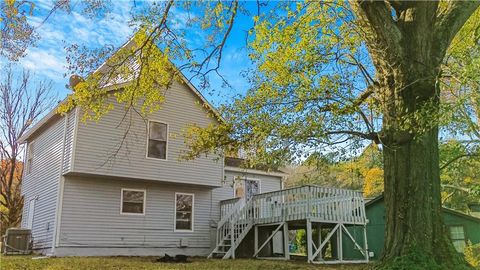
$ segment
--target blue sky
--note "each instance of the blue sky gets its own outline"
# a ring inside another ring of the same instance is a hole
[[[128,26],[131,18],[130,11],[140,10],[142,3],[138,1],[133,2],[129,0],[111,1],[110,11],[105,17],[92,19],[80,12],[74,7],[70,14],[64,11],[56,11],[44,24],[40,24],[53,6],[53,0],[34,1],[36,5],[34,14],[29,17],[29,21],[33,26],[37,26],[40,39],[34,47],[30,47],[27,51],[27,55],[18,62],[17,68],[24,68],[29,70],[34,74],[36,79],[52,80],[54,87],[53,91],[61,99],[71,92],[65,86],[68,82],[68,77],[63,76],[67,71],[65,46],[74,43],[92,48],[97,48],[107,44],[112,44],[116,47],[121,46],[132,34],[135,28]],[[244,93],[248,87],[246,80],[240,75],[241,71],[246,69],[249,65],[245,43],[245,33],[253,24],[245,17],[239,17],[224,50],[220,72],[227,78],[233,89],[222,89],[221,79],[215,76],[210,76],[211,90],[202,91],[209,101],[216,105],[230,100],[235,94]],[[178,27],[183,26],[186,15],[178,10],[174,10],[178,23]],[[4,64],[6,60],[0,58],[0,63]],[[193,84],[199,83],[194,80]]]

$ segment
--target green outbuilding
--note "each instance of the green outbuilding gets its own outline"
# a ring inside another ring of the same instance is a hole
[[[464,213],[443,207],[444,221],[453,243],[457,251],[462,253],[468,243],[476,244],[480,243],[480,216],[468,215]],[[366,229],[369,255],[371,260],[378,260],[381,256],[384,250],[385,228],[386,224],[385,215],[385,207],[383,194],[365,203],[367,220],[369,220]],[[348,258],[361,258],[361,254],[351,242],[344,240],[342,243],[344,247],[344,256]],[[349,228],[361,246],[363,236],[355,232],[353,228]],[[475,208],[471,207],[473,213]]]

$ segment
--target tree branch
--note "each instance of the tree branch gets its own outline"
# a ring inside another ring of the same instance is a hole
[[[399,58],[403,57],[403,50],[400,42],[402,39],[402,33],[392,17],[392,12],[389,6],[384,1],[352,0],[351,3],[353,9],[360,18],[359,23],[363,23],[362,27],[375,35],[372,36],[366,35],[366,38],[369,39],[370,49],[380,50],[384,50],[388,56]],[[367,24],[361,22],[362,18]]]
[[[454,158],[450,160],[443,164],[440,168],[440,170],[442,170],[449,166],[451,164],[462,158],[469,157],[476,157],[480,156],[480,154],[474,153],[470,154],[464,154],[457,156]]]
[[[325,135],[342,135],[342,134],[346,135],[350,135],[373,141],[378,142],[378,134],[375,132],[365,133],[356,131],[346,130],[337,130],[339,131],[334,131],[326,132]]]
[[[436,40],[433,44],[438,47],[439,55],[436,56],[442,59],[451,42],[457,33],[465,23],[468,19],[475,11],[480,5],[480,1],[449,1],[448,6],[444,9],[437,15],[437,19],[435,25],[435,36]]]

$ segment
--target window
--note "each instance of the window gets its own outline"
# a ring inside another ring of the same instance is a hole
[[[144,190],[130,189],[122,189],[121,192],[121,214],[132,214],[143,215],[145,212],[145,201],[146,197],[145,195],[146,191]]]
[[[32,171],[33,158],[34,154],[33,149],[34,151],[34,146],[33,142],[31,142],[28,147],[27,162],[27,172],[29,175]]]
[[[175,196],[175,231],[193,231],[193,221],[194,213],[193,211],[194,207],[194,194],[176,193]]]
[[[463,226],[451,226],[449,227],[450,235],[451,239],[455,248],[457,251],[458,252],[463,253],[466,246],[466,241],[465,237],[464,228]]]
[[[166,159],[167,153],[167,124],[157,122],[149,121],[148,138],[147,156],[151,158]]]

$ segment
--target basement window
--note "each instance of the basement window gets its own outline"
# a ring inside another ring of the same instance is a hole
[[[121,189],[121,214],[134,215],[144,215],[145,211],[146,197],[146,190],[136,189]]]
[[[159,122],[149,121],[148,136],[147,157],[151,158],[162,159],[167,159],[167,140],[168,128],[167,124]]]
[[[191,232],[193,231],[194,203],[194,194],[182,193],[175,193],[175,217],[174,215],[175,221],[174,220],[175,227],[175,231],[186,231]]]
[[[466,242],[464,228],[463,226],[450,226],[449,229],[452,242],[455,248],[459,253],[463,253],[466,246]]]

